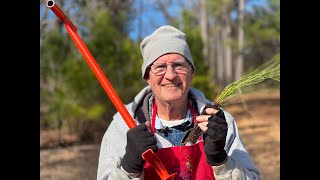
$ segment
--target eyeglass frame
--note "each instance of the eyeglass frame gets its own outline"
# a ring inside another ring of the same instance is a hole
[[[147,68],[147,72],[148,73],[144,74],[148,76],[145,76],[148,78],[149,75],[146,74],[148,74],[150,71],[157,76],[161,76],[165,74],[167,70],[167,66],[170,65],[172,65],[170,66],[174,69],[172,70],[177,74],[181,74],[176,72],[174,67],[172,67],[173,64],[181,62],[179,63],[186,63],[187,65],[187,69],[189,70],[184,72],[188,73],[189,71],[193,72],[194,70],[194,69],[191,63],[188,61],[184,59],[185,60],[181,61],[179,60],[181,59],[174,61],[170,63],[159,63],[159,64],[166,65],[166,67],[164,71],[160,73],[157,73],[153,72],[152,67],[154,64],[158,64],[156,63],[153,63],[148,66]]]

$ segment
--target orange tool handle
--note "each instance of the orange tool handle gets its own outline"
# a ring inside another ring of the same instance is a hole
[[[64,24],[65,27],[68,33],[82,54],[102,86],[114,105],[121,115],[130,129],[136,126],[136,124],[122,102],[104,74],[88,49],[81,39],[77,32],[77,29],[73,24],[61,10],[55,3],[53,0],[49,0],[48,2],[47,0],[47,5],[56,15]]]
[[[130,129],[136,126],[135,122],[127,110],[115,91],[104,74],[88,49],[81,39],[77,32],[77,28],[73,24],[57,5],[55,3],[53,0],[47,0],[47,7],[49,7],[63,23],[68,33],[84,57],[91,69],[92,70],[102,86],[114,105],[121,115]],[[173,178],[176,174],[176,173],[169,175],[158,156],[150,149],[142,154],[142,157],[152,165],[156,170],[158,174],[162,180],[168,180]]]

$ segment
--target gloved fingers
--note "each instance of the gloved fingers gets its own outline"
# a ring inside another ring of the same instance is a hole
[[[207,126],[209,122],[207,121],[205,122],[201,122],[197,124],[203,132],[206,132],[208,128]]]
[[[213,127],[211,126],[212,122],[209,122],[208,126],[208,130],[206,132],[206,136],[209,136],[212,140],[212,142],[215,142],[223,139],[224,141],[226,138],[227,134],[227,130],[228,130],[226,126],[217,125]]]
[[[152,136],[154,137],[152,137],[141,139],[142,142],[140,143],[142,143],[146,146],[155,145],[157,144],[156,137]]]
[[[139,143],[144,139],[146,139],[153,136],[150,132],[144,131],[141,132],[127,133],[127,141]]]
[[[197,116],[196,119],[197,121],[201,123],[202,122],[207,122],[211,116],[212,115],[199,115],[201,116]]]
[[[226,133],[228,129],[228,126],[226,122],[225,121],[223,122],[217,123],[219,122],[213,121],[209,121],[208,126],[207,124],[208,129],[212,129],[212,130]]]
[[[140,124],[138,126],[131,128],[128,132],[128,134],[142,131],[147,131],[148,129],[147,125],[144,123]]]
[[[142,132],[138,132],[134,134],[134,138],[139,139],[143,139],[153,137],[155,136],[150,132],[148,131],[140,131]]]
[[[145,152],[147,149],[152,148],[153,150],[157,150],[156,149],[155,147],[157,142],[155,137],[149,137],[151,138],[139,139],[135,139],[135,140],[130,147],[128,146],[126,147],[126,151],[128,152],[134,150],[132,151],[138,152],[138,154]]]
[[[211,129],[208,129],[206,132],[206,137],[210,138],[210,141],[213,142],[217,142],[223,140],[227,139],[226,138],[226,133],[215,131]]]
[[[219,117],[220,118],[225,120],[226,119],[224,113],[220,108],[217,113],[215,115]]]
[[[227,124],[226,120],[215,115],[211,115],[213,116],[209,117],[208,121],[209,119],[209,122],[213,122],[214,123],[227,125]]]
[[[217,113],[219,110],[212,107],[209,107],[205,109],[205,113],[208,115],[212,115]]]
[[[146,150],[150,149],[154,150],[152,151],[156,153],[158,150],[158,146],[156,145],[150,145],[152,146],[148,146]]]

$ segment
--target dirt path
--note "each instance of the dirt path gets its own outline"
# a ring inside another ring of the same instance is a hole
[[[280,179],[280,96],[279,91],[275,93],[262,93],[254,94],[249,96],[247,95],[242,96],[246,103],[245,105],[241,104],[241,99],[232,99],[233,104],[223,107],[227,110],[235,117],[243,141],[257,167],[261,170],[263,180],[276,180]],[[77,146],[59,149],[47,150],[40,150],[40,176],[41,180],[91,180],[96,179],[96,174],[99,151],[99,145],[86,145],[82,146]],[[247,108],[250,110],[248,114]]]
[[[84,145],[80,146],[75,146],[66,148],[46,150],[40,150],[40,179],[43,180],[92,180],[96,179],[96,174],[99,150],[99,145]]]
[[[263,180],[276,180],[280,179],[280,94],[278,93],[268,94],[270,93],[261,93],[259,94],[251,95],[243,98],[247,101],[247,106],[239,105],[233,105],[225,108],[232,113],[235,118],[243,141],[248,151],[252,157],[252,160],[261,171]],[[250,116],[248,113],[244,113],[246,108],[250,110]]]

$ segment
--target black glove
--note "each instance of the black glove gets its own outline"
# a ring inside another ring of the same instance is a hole
[[[142,157],[142,153],[149,149],[151,149],[155,152],[157,152],[158,148],[156,145],[156,138],[148,129],[147,125],[144,123],[141,124],[131,129],[127,132],[127,139],[126,152],[122,160],[121,159],[121,164],[124,170],[128,172],[136,173],[137,172],[142,172],[145,161]]]
[[[204,134],[204,149],[207,159],[207,163],[211,165],[211,166],[215,165],[219,165],[225,161],[227,157],[227,153],[224,149],[227,133],[228,127],[224,114],[222,110],[219,110],[216,114],[209,117],[209,122],[207,126],[208,128],[206,132]]]

